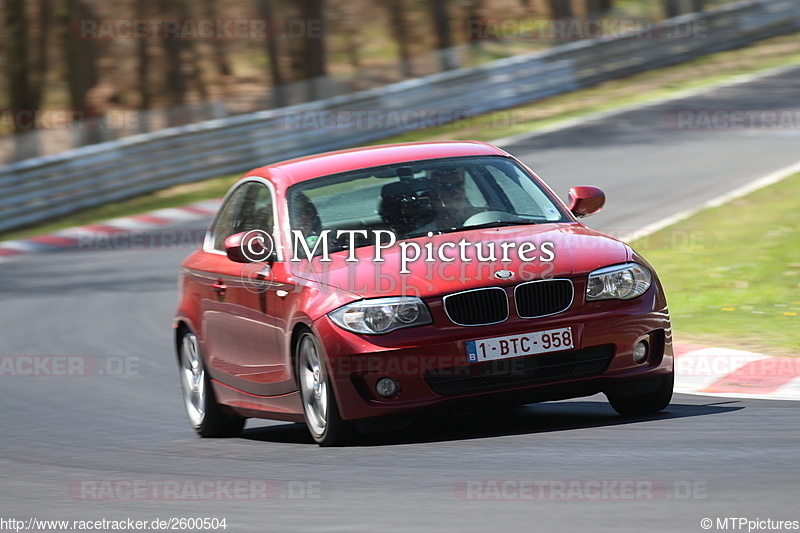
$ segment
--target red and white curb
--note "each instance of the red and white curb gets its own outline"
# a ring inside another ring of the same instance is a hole
[[[739,350],[676,344],[674,348],[676,377],[675,392],[732,398],[750,398],[800,401],[800,358],[770,356]]]
[[[148,213],[112,219],[95,224],[74,227],[48,234],[23,239],[0,242],[0,261],[12,257],[25,254],[49,252],[61,249],[81,248],[84,243],[95,243],[111,236],[117,237],[121,234],[130,236],[133,232],[143,232],[155,230],[165,226],[211,217],[217,212],[222,199],[214,199],[181,207],[160,209]]]

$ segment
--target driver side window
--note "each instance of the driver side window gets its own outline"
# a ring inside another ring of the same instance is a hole
[[[227,237],[234,234],[258,229],[272,234],[274,224],[272,195],[270,189],[262,183],[256,182],[248,182],[236,189],[221,208],[219,215],[210,231],[214,250],[224,251],[224,242]]]

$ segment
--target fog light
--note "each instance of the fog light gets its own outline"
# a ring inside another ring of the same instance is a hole
[[[647,359],[649,350],[648,349],[648,345],[646,341],[640,341],[634,346],[633,356],[634,362],[638,364],[644,363]]]
[[[398,384],[397,381],[391,378],[382,378],[377,381],[376,387],[376,392],[381,396],[387,398],[394,396],[397,392],[398,388]]]

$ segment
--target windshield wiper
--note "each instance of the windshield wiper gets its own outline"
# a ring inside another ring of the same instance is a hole
[[[534,225],[541,222],[533,220],[497,220],[475,225],[463,226],[457,226],[449,228],[441,228],[424,231],[418,231],[410,232],[402,236],[402,239],[409,239],[431,235],[439,235],[462,231],[477,229],[484,229],[496,227],[530,225]]]
[[[486,229],[496,227],[524,225],[534,225],[538,222],[531,220],[498,220],[475,225],[463,226],[449,229],[447,232],[480,229]]]

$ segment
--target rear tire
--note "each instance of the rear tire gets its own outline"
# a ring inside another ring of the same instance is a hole
[[[245,423],[244,418],[227,415],[221,410],[206,372],[196,336],[188,331],[184,331],[179,347],[179,357],[181,386],[185,407],[192,426],[201,437],[232,437],[240,435]]]
[[[296,346],[296,374],[301,397],[306,425],[314,441],[321,446],[340,446],[348,444],[352,440],[354,428],[353,422],[342,420],[325,364],[315,336],[309,331],[304,331],[298,339]]]
[[[657,390],[651,393],[641,395],[629,396],[621,396],[606,394],[610,404],[620,415],[638,415],[655,413],[664,410],[669,404],[672,397],[674,385],[674,372],[661,377],[661,381]]]

